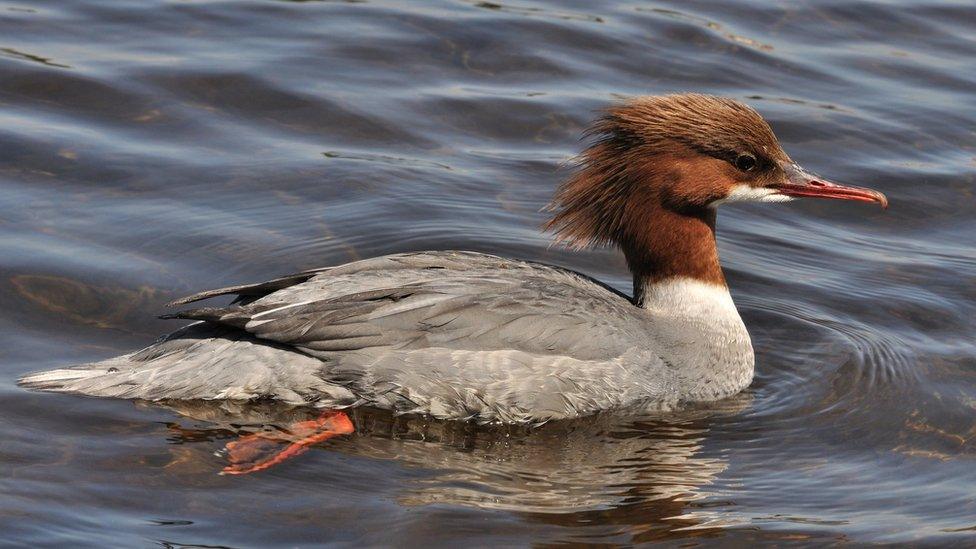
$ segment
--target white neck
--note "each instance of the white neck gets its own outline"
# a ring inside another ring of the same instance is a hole
[[[662,358],[674,367],[678,378],[679,390],[684,396],[684,400],[712,400],[733,394],[751,383],[754,369],[754,356],[750,338],[734,304],[727,287],[684,277],[675,277],[645,285],[643,289],[643,307],[650,313],[652,321],[652,334],[662,352]]]
[[[726,286],[708,283],[685,277],[676,277],[644,285],[643,290],[643,307],[649,310],[684,317],[693,317],[698,316],[716,319],[740,319],[736,307]]]

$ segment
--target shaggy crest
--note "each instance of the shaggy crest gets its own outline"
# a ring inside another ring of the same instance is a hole
[[[628,227],[640,226],[636,218],[654,214],[646,199],[649,194],[636,192],[674,176],[668,161],[693,154],[704,155],[731,162],[742,152],[751,153],[762,165],[775,166],[776,161],[788,160],[769,126],[755,110],[735,100],[702,94],[674,95],[637,97],[609,107],[583,135],[596,140],[576,158],[577,171],[561,185],[547,209],[555,213],[544,229],[554,232],[555,240],[576,249],[597,245],[619,244],[630,235],[624,234]]]

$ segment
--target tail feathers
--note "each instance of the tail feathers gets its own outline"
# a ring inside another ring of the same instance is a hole
[[[260,341],[245,333],[226,328],[200,323],[185,328],[140,351],[99,362],[29,374],[19,380],[19,384],[30,389],[104,397],[149,400],[248,400],[266,398],[297,404],[322,401],[335,405],[357,399],[346,387],[328,382],[320,376],[323,366],[320,360],[271,342]]]
[[[119,375],[123,366],[130,363],[128,359],[131,355],[126,355],[101,362],[80,365],[71,367],[33,373],[23,376],[18,380],[18,384],[26,388],[53,392],[89,394],[95,396],[123,396],[126,386],[131,390],[132,386],[126,383],[125,376]]]
[[[22,386],[31,389],[54,391],[65,389],[73,382],[109,373],[109,369],[88,369],[66,368],[28,374],[17,381]]]

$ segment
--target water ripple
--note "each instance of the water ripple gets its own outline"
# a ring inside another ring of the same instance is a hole
[[[976,302],[974,97],[976,8],[967,3],[938,1],[774,4],[742,0],[715,3],[506,1],[157,3],[81,0],[63,5],[0,3],[0,439],[1,528],[14,544],[145,545],[310,545],[327,541],[360,545],[523,545],[675,543],[709,541],[734,545],[855,542],[971,545],[976,444]],[[614,251],[571,252],[549,247],[541,211],[580,145],[578,135],[599,108],[622,96],[687,90],[721,94],[744,100],[764,113],[793,159],[833,180],[880,188],[892,199],[888,212],[830,200],[723,207],[718,223],[719,246],[730,286],[754,341],[758,370],[752,388],[735,398],[661,417],[602,417],[525,432],[357,413],[355,436],[333,439],[291,462],[248,479],[216,476],[223,460],[213,453],[232,437],[298,420],[301,412],[164,407],[26,393],[13,385],[23,372],[105,358],[146,344],[173,325],[154,317],[163,302],[179,294],[402,250],[462,248],[558,263],[629,290],[624,259]]]

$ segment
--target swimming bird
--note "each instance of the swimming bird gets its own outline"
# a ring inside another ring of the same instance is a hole
[[[717,400],[747,388],[754,375],[754,354],[749,335],[732,301],[719,261],[715,236],[717,207],[731,202],[784,202],[805,196],[871,202],[887,207],[887,198],[877,191],[832,183],[803,170],[784,152],[769,125],[755,110],[733,99],[697,94],[636,97],[608,107],[587,132],[591,139],[570,178],[556,191],[547,227],[559,242],[581,249],[604,244],[619,247],[633,276],[633,296],[628,296],[588,276],[559,266],[465,251],[433,251],[395,254],[311,270],[264,282],[205,291],[173,302],[179,306],[222,295],[236,295],[231,305],[185,309],[168,317],[196,321],[139,351],[103,361],[28,375],[19,380],[24,387],[58,392],[153,401],[214,400],[271,400],[335,411],[360,405],[445,419],[532,424],[614,410],[668,410],[688,402]],[[313,439],[320,423],[337,432],[350,432],[351,426],[331,411],[319,422],[303,422],[302,437]]]

